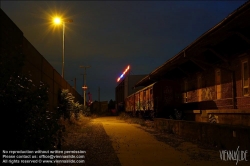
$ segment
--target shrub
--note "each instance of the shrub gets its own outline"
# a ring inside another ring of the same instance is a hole
[[[48,109],[48,87],[44,84],[42,82],[37,86],[33,83],[29,75],[28,77],[20,74],[19,76],[12,75],[6,83],[1,87],[0,92],[0,106],[4,109],[1,109],[3,126],[4,126],[3,131],[4,145],[4,149],[54,149],[56,143],[60,139],[59,135],[60,127],[57,122],[59,117],[53,112]]]
[[[60,94],[62,94],[59,97],[59,103],[58,111],[61,117],[62,116],[66,121],[66,119],[70,120],[71,116],[74,115],[75,119],[78,119],[79,117],[79,115],[82,110],[82,105],[78,103],[80,102],[75,102],[74,99],[75,98],[71,93],[70,94],[68,89],[63,89]]]

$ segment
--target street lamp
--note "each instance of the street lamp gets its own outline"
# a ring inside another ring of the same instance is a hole
[[[62,63],[62,78],[64,78],[64,62],[65,48],[65,23],[73,22],[73,20],[71,19],[66,19],[62,20],[61,18],[57,17],[54,18],[54,23],[57,24],[62,24],[63,26],[63,48]]]

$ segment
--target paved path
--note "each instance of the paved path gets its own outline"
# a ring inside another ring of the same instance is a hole
[[[100,118],[93,119],[93,123],[102,123],[103,126],[107,134],[110,138],[112,142],[112,145],[120,161],[121,165],[126,166],[177,166],[198,165],[196,166],[205,165],[203,166],[222,165],[228,166],[237,164],[235,162],[230,162],[220,161],[219,151],[218,154],[218,160],[209,161],[205,160],[195,160],[191,159],[187,152],[188,152],[188,148],[183,152],[163,142],[158,141],[153,135],[145,131],[135,124],[129,124],[123,121],[124,120],[119,120],[115,117],[104,117]],[[246,164],[246,162],[241,162],[236,165]]]

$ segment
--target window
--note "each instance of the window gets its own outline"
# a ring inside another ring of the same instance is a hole
[[[197,78],[197,87],[198,89],[202,88],[202,78],[200,74],[199,74]]]
[[[243,62],[242,63],[242,80],[243,94],[245,96],[249,95],[249,74],[248,63],[249,62],[245,61]]]
[[[143,93],[143,99],[145,102],[146,98],[146,90],[144,90]]]
[[[197,82],[195,78],[192,78],[192,81],[191,79],[189,85],[190,83],[190,89],[188,90],[195,90],[197,85]]]
[[[216,93],[216,97],[217,99],[221,99],[221,73],[220,69],[216,69],[218,70],[215,70],[215,83]]]
[[[184,91],[187,92],[188,90],[188,82],[186,78],[184,81]]]
[[[216,85],[220,85],[221,83],[221,73],[219,69],[217,69],[215,73],[215,81]]]
[[[201,74],[198,74],[197,79],[197,91],[198,101],[202,101],[202,88],[201,90],[202,86],[202,78]]]
[[[187,98],[188,94],[187,90],[188,92],[188,82],[186,78],[184,81],[184,87],[183,100],[184,103],[187,103],[188,99]]]

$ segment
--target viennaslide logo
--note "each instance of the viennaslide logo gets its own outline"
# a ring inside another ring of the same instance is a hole
[[[237,150],[219,150],[220,154],[220,159],[224,161],[236,161],[236,165],[237,165],[239,161],[248,161],[247,158],[247,156],[248,150],[239,150],[239,146],[238,145]]]

